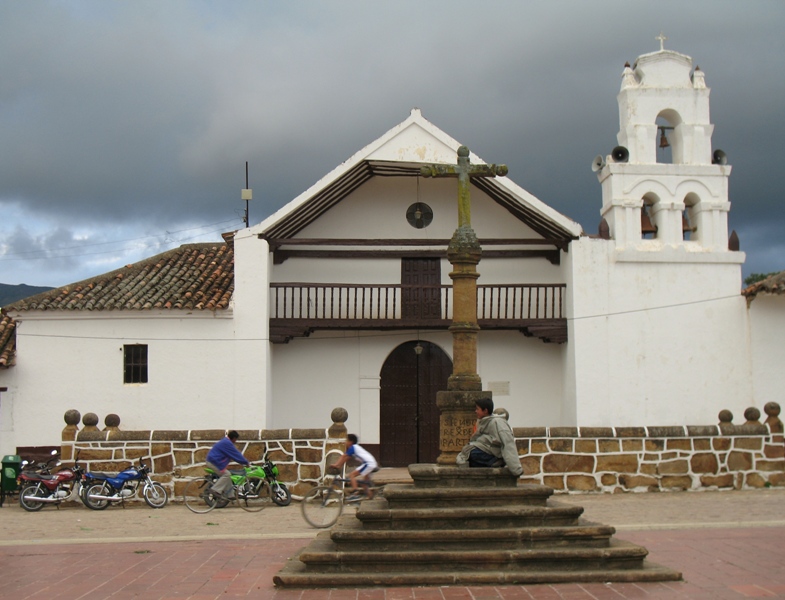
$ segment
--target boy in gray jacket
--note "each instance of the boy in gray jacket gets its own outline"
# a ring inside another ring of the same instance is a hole
[[[511,428],[504,416],[493,413],[493,402],[491,398],[481,398],[476,401],[475,412],[478,418],[477,428],[470,441],[462,450],[456,460],[458,466],[483,467],[500,467],[506,465],[509,471],[516,476],[520,476],[523,471]]]

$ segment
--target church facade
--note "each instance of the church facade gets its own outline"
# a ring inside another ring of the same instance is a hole
[[[452,291],[446,247],[458,223],[456,179],[422,177],[422,164],[454,164],[460,144],[414,110],[408,118],[351,157],[263,222],[226,236],[225,244],[190,244],[117,271],[21,301],[9,307],[3,321],[15,329],[0,368],[0,431],[3,447],[57,444],[65,410],[120,415],[123,429],[273,429],[325,427],[333,407],[345,407],[351,416],[347,426],[389,466],[433,461],[438,451],[436,392],[445,388],[452,366]],[[622,73],[618,146],[594,162],[602,197],[598,232],[590,234],[503,175],[471,180],[471,224],[482,246],[478,285],[478,372],[497,405],[508,409],[512,426],[620,426],[710,424],[722,408],[741,415],[745,408],[775,400],[783,354],[776,331],[784,331],[782,296],[764,292],[754,301],[740,293],[743,255],[728,228],[730,167],[723,153],[712,148],[709,96],[703,73],[683,54],[664,50],[642,56]],[[670,145],[665,158],[658,149],[664,135]],[[472,165],[485,162],[471,153]]]

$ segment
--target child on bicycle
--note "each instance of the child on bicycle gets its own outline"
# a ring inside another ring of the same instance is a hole
[[[371,453],[358,444],[358,437],[354,434],[348,434],[346,442],[346,452],[332,465],[327,469],[338,472],[343,465],[351,458],[355,458],[361,462],[360,466],[353,470],[349,475],[352,493],[346,501],[352,501],[360,499],[362,495],[358,488],[358,480],[359,478],[370,483],[372,473],[378,470],[378,463]],[[373,490],[369,485],[368,490],[368,499],[373,498]]]

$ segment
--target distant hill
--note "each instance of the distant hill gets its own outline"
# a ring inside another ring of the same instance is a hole
[[[32,286],[24,284],[14,285],[4,284],[0,283],[0,308],[9,305],[18,300],[32,296],[53,289],[52,287]]]

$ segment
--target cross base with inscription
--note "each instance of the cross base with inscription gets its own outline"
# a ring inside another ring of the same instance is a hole
[[[456,458],[473,433],[473,429],[476,423],[475,402],[480,398],[491,398],[491,391],[439,391],[437,395],[437,405],[440,410],[440,453],[436,460],[438,465],[455,467]]]

